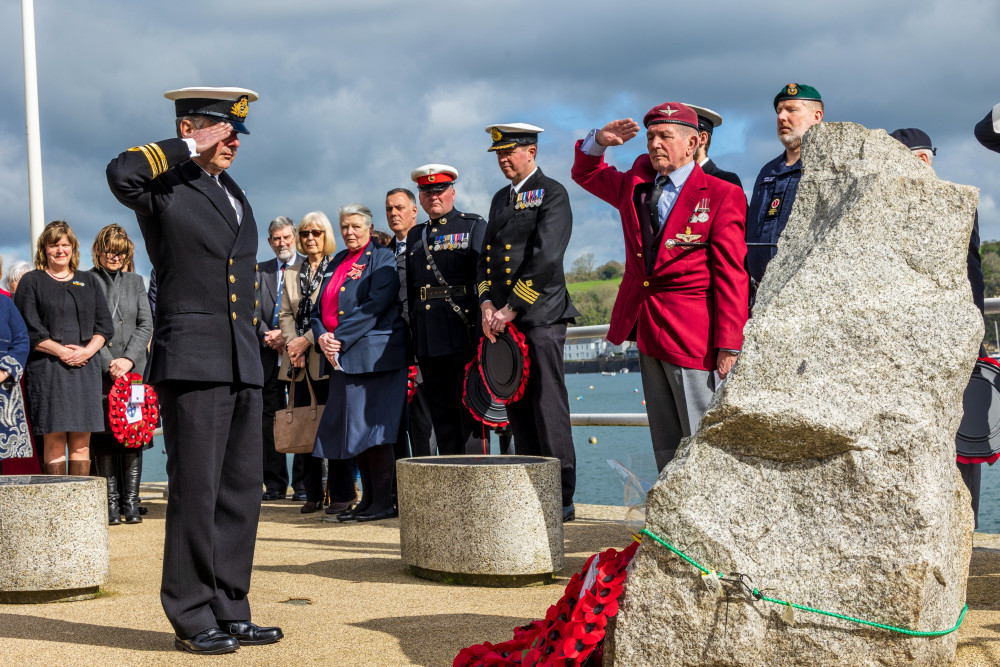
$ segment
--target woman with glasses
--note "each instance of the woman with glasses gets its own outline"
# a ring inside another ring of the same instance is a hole
[[[326,405],[329,388],[329,376],[322,371],[320,363],[323,356],[314,351],[314,340],[310,325],[310,316],[319,295],[320,282],[336,249],[336,238],[329,220],[323,212],[316,211],[305,214],[298,226],[295,248],[307,258],[303,263],[286,268],[278,323],[283,337],[287,342],[282,367],[288,369],[287,378],[295,383],[294,407],[309,405],[311,400],[306,380],[307,374],[320,405]],[[353,467],[350,461],[331,459],[328,463],[327,482],[331,503],[325,511],[335,514],[347,510],[356,498]],[[304,513],[311,513],[323,508],[322,459],[308,454],[298,454],[295,460],[303,465],[306,500],[300,511]]]
[[[145,370],[147,347],[152,335],[153,324],[143,279],[133,272],[134,244],[121,226],[112,223],[99,231],[92,246],[93,266],[91,272],[104,294],[112,318],[114,333],[100,352],[105,423],[103,431],[91,436],[91,452],[97,474],[107,479],[109,525],[119,525],[123,514],[127,524],[140,523],[139,500],[143,447],[129,448],[118,442],[112,433],[108,419],[108,393],[117,379],[130,371],[143,376]]]
[[[79,243],[69,225],[63,221],[53,221],[44,228],[38,240],[34,260],[35,270],[23,275],[15,293],[15,302],[28,328],[31,349],[25,373],[30,421],[33,432],[44,436],[44,472],[51,475],[88,475],[90,471],[90,433],[105,429],[101,400],[101,369],[99,357],[94,358],[115,332],[104,295],[92,273],[79,271]]]

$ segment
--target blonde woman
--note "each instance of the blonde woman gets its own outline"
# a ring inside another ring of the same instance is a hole
[[[18,284],[15,302],[27,325],[31,348],[25,373],[31,426],[35,434],[44,434],[44,471],[48,474],[88,475],[90,467],[89,445],[91,432],[104,430],[104,419],[101,401],[101,367],[99,358],[94,358],[114,332],[111,316],[103,293],[92,274],[79,271],[79,242],[66,221],[55,221],[47,224],[38,240],[34,260],[35,270],[25,274]]]

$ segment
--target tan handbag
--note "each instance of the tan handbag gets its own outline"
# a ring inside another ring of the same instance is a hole
[[[284,454],[304,454],[313,452],[317,432],[324,406],[319,405],[307,371],[305,376],[311,399],[310,406],[293,407],[296,382],[291,383],[287,408],[276,412],[274,423],[274,438],[276,452]]]

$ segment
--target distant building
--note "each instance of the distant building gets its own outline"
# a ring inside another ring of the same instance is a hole
[[[605,338],[587,338],[583,339],[575,339],[567,342],[564,347],[564,361],[588,360],[619,355],[628,354],[628,350],[633,344],[627,341],[619,345],[610,344]]]

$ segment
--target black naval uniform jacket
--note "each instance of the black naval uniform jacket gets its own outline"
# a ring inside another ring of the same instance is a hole
[[[413,346],[417,357],[433,357],[470,351],[478,343],[477,326],[481,318],[476,295],[476,269],[486,229],[486,222],[481,216],[454,209],[444,216],[415,226],[409,230],[406,240],[406,289]],[[426,288],[440,287],[439,282],[427,261],[422,235],[425,229],[433,260],[448,285],[454,287],[465,286],[465,295],[452,297],[452,301],[461,309],[469,328],[444,298],[424,298]]]
[[[503,188],[495,194],[490,207],[489,220],[477,272],[479,303],[490,301],[498,309],[506,305],[518,313],[513,323],[519,329],[570,322],[580,314],[573,305],[567,290],[563,267],[564,254],[571,236],[572,214],[567,191],[560,183],[546,176],[538,169],[527,180],[516,197],[511,201],[512,186]]]
[[[727,171],[720,169],[709,157],[704,164],[700,165],[704,173],[731,183],[741,188],[743,187],[740,178],[736,173]]]
[[[190,156],[187,143],[181,139],[169,139],[124,151],[107,166],[108,184],[118,200],[135,212],[156,277],[158,288],[148,382],[154,384],[168,380],[237,383],[258,387],[264,383],[258,339],[255,332],[259,308],[256,277],[257,228],[250,205],[239,186],[223,171],[219,181],[242,203],[243,215],[241,224],[225,192]]]

